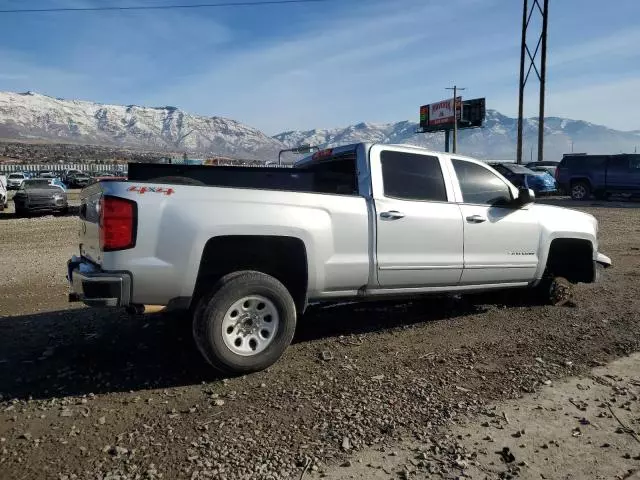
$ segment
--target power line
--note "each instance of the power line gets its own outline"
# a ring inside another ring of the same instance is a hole
[[[336,0],[267,0],[261,1],[226,2],[201,4],[172,5],[138,6],[118,6],[96,7],[74,7],[19,9],[6,9],[0,10],[0,13],[50,13],[73,12],[113,11],[129,11],[152,10],[188,9],[205,8],[232,7],[265,6],[310,3],[324,3]]]

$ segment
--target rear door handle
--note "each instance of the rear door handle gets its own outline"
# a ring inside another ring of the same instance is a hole
[[[388,219],[393,220],[404,218],[404,213],[398,211],[392,210],[391,211],[383,212],[380,213],[380,217],[384,219]]]
[[[480,215],[474,215],[466,217],[466,220],[470,223],[481,223],[486,221],[487,219],[484,217]]]

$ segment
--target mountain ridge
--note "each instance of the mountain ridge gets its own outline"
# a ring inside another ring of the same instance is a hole
[[[444,150],[444,133],[417,134],[418,123],[407,120],[391,123],[376,123],[362,122],[342,128],[285,131],[273,137],[289,146],[304,144],[310,144],[327,147],[360,141],[407,144],[419,146],[438,151]],[[640,141],[640,134],[636,131],[620,131],[586,121],[557,117],[545,117],[545,160],[560,159],[564,153],[572,152],[605,153],[633,152]],[[502,114],[488,108],[484,127],[475,129],[459,130],[458,152],[484,159],[516,159],[517,119]],[[538,119],[533,117],[524,119],[523,126],[523,157],[537,159],[537,141]]]
[[[258,130],[231,119],[216,116],[208,117],[193,115],[173,106],[157,107],[146,107],[135,105],[123,105],[103,104],[81,100],[65,100],[30,91],[24,93],[0,92],[0,136],[18,139],[44,139],[62,142],[69,141],[109,146],[145,148],[170,152],[181,152],[226,155],[256,159],[264,156],[273,157],[283,147],[281,143]]]
[[[29,91],[24,93],[0,92],[0,137],[26,141],[39,140],[142,149],[203,156],[216,155],[254,160],[271,160],[276,158],[280,150],[303,144],[310,144],[325,147],[358,142],[395,143],[416,145],[437,151],[444,150],[444,133],[416,134],[418,123],[408,120],[386,123],[364,121],[344,127],[306,130],[289,130],[270,137],[259,130],[232,119],[216,116],[208,117],[190,114],[175,106],[147,107],[133,104],[129,105],[104,104],[81,100],[67,100]],[[608,153],[633,152],[640,141],[640,131],[620,131],[585,121],[558,117],[546,117],[545,122],[545,160],[558,159],[568,152]],[[488,108],[484,128],[459,131],[458,153],[485,159],[515,159],[517,120]],[[537,159],[537,118],[526,118],[523,125],[524,139],[523,157]],[[284,161],[293,161],[294,155],[284,155]]]

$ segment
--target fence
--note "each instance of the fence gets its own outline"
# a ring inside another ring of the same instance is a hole
[[[24,172],[50,171],[61,172],[67,170],[73,169],[89,173],[99,173],[121,171],[127,171],[127,165],[119,164],[95,164],[79,163],[77,164],[0,164],[0,174],[5,174],[15,172]]]
[[[107,172],[126,172],[129,167],[125,164],[95,164],[79,163],[77,164],[0,164],[0,174],[8,174],[14,172],[28,172],[49,171],[61,172],[67,170],[73,169],[92,174],[97,174]],[[215,164],[221,166],[227,166],[272,167],[289,168],[293,165],[288,164],[278,165],[274,163],[265,165],[264,163],[256,162],[248,162],[229,160],[220,160]],[[183,161],[174,161],[173,164],[183,164]]]

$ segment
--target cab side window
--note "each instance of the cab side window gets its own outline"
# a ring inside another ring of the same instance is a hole
[[[507,205],[512,199],[511,190],[507,184],[490,170],[480,165],[471,162],[455,159],[451,159],[459,181],[464,203],[490,205]]]
[[[447,202],[447,195],[444,179],[439,159],[434,156],[394,151],[381,151],[381,158],[384,196],[388,197],[406,200],[433,201]]]

